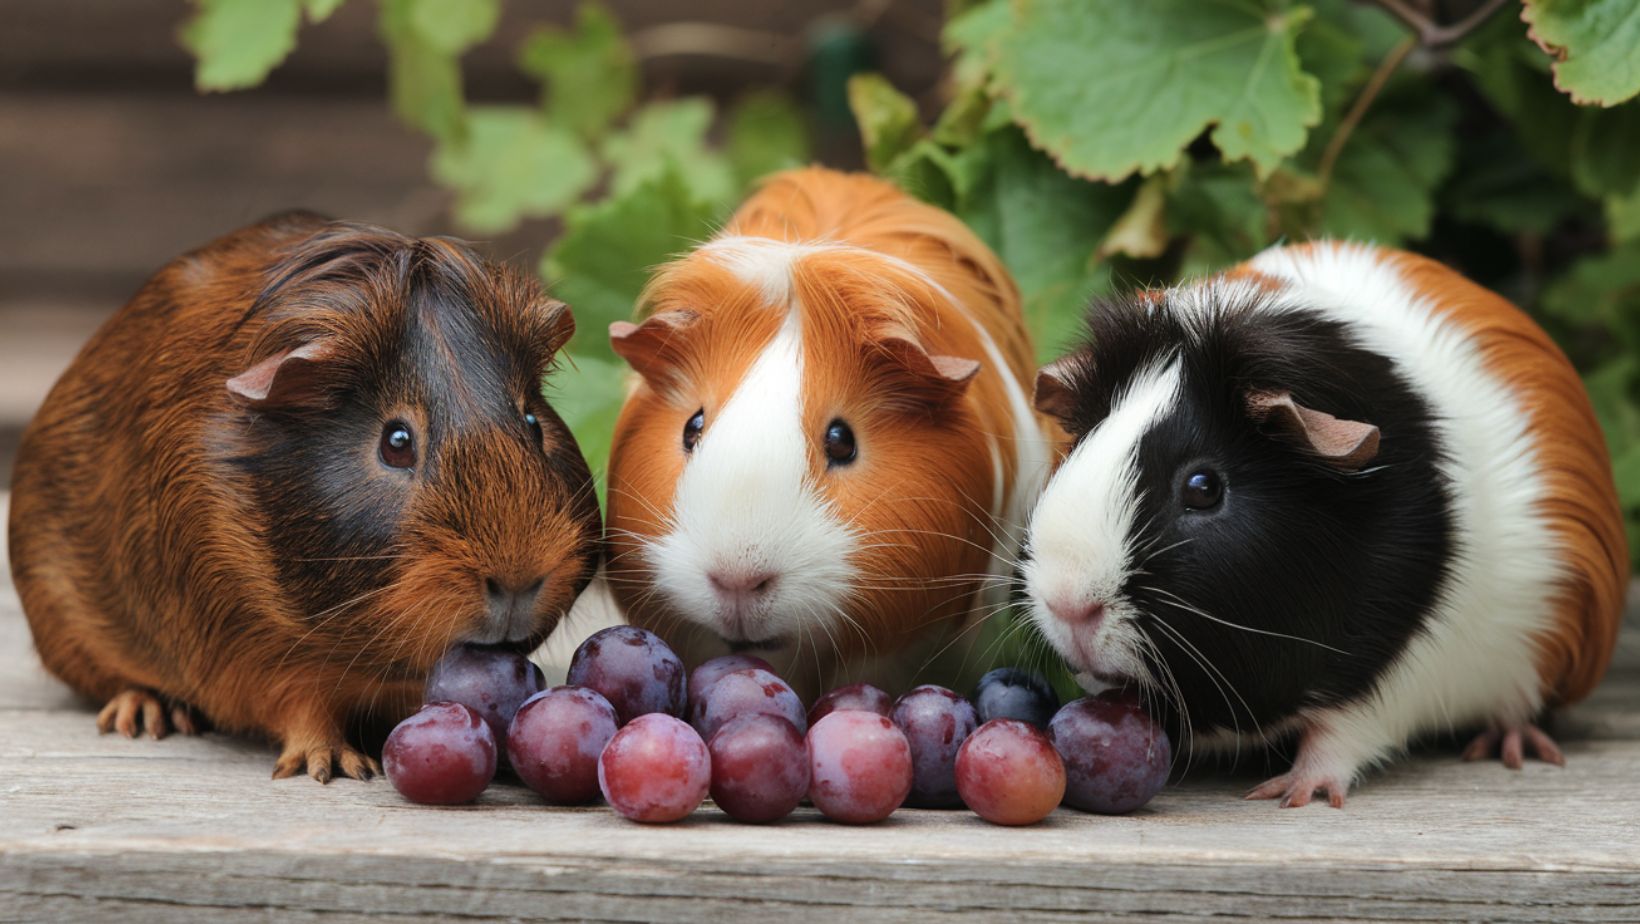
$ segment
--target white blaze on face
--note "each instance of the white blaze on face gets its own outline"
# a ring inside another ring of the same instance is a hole
[[[1146,681],[1149,673],[1138,656],[1143,637],[1131,624],[1136,612],[1120,593],[1136,564],[1129,541],[1141,501],[1137,452],[1142,438],[1177,404],[1182,373],[1175,359],[1143,369],[1114,400],[1110,415],[1080,442],[1052,478],[1036,504],[1026,535],[1027,559],[1022,568],[1033,619],[1049,642],[1078,670],[1107,679],[1121,676]],[[1072,627],[1051,613],[1050,604],[1072,611],[1096,602],[1106,605],[1105,617],[1096,624]]]
[[[778,332],[752,364],[727,402],[711,416],[677,484],[669,531],[652,542],[646,551],[660,592],[680,615],[730,640],[745,641],[824,639],[838,617],[853,576],[848,564],[857,540],[810,483],[809,441],[819,438],[802,430],[803,349],[799,312],[791,305]],[[714,574],[765,574],[772,577],[767,590],[738,608],[726,604],[711,582]]]

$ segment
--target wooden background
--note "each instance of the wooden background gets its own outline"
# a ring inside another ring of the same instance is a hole
[[[229,94],[196,95],[191,82],[191,60],[173,38],[190,7],[180,0],[5,0],[0,13],[0,487],[8,486],[17,437],[49,387],[96,325],[125,301],[149,274],[183,251],[282,208],[303,207],[418,233],[452,233],[448,196],[426,177],[427,141],[394,121],[386,104],[385,55],[375,35],[374,0],[350,0],[325,24],[303,27],[295,54],[261,88]],[[879,64],[900,86],[925,95],[937,76],[941,0],[742,2],[738,0],[605,0],[635,38],[678,21],[716,23],[785,36],[801,36],[828,17],[855,16],[866,22]],[[751,86],[780,85],[802,97],[808,83],[798,61],[777,66],[731,55],[665,53],[644,58],[644,80],[650,96],[706,93],[726,100]],[[533,23],[570,21],[576,0],[508,0],[497,35],[464,58],[468,95],[477,100],[533,100],[538,88],[513,70],[512,49]],[[499,240],[479,242],[486,253],[532,267],[554,231],[546,222],[532,222]],[[827,160],[844,164],[858,155],[852,138],[829,137],[820,150]]]

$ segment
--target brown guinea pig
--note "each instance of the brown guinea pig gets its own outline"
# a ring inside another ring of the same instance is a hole
[[[350,721],[370,715],[393,721],[415,704],[426,671],[449,645],[463,641],[532,647],[550,631],[596,570],[601,523],[589,471],[571,435],[541,396],[540,379],[575,326],[567,308],[517,271],[483,262],[459,243],[291,212],[235,232],[168,264],[95,334],[53,389],[23,438],[15,469],[9,549],[15,582],[44,665],[73,688],[104,703],[100,729],[192,732],[199,715],[221,730],[270,735],[283,745],[273,775],[370,777],[379,768],[345,737]]]

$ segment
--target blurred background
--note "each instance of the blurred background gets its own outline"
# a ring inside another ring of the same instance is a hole
[[[1073,341],[1090,296],[1212,272],[1276,242],[1330,235],[1408,247],[1444,260],[1527,308],[1556,336],[1583,373],[1609,442],[1636,552],[1640,554],[1640,51],[1640,4],[1630,0],[886,0],[588,0],[6,0],[0,19],[0,484],[6,484],[21,430],[79,344],[158,267],[186,250],[275,211],[298,206],[414,232],[465,236],[491,257],[538,269],[580,321],[566,367],[545,388],[601,473],[623,375],[602,332],[628,313],[650,267],[707,236],[761,174],[808,161],[876,172],[960,216],[994,247],[1018,279],[1040,356],[1050,358]]]

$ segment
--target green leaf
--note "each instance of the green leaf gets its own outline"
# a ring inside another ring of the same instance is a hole
[[[952,57],[951,69],[954,82],[960,87],[976,87],[985,85],[990,70],[995,38],[1007,29],[1010,23],[1010,0],[989,0],[950,17],[943,30],[941,38],[944,51]]]
[[[1158,174],[1144,181],[1135,194],[1132,202],[1112,226],[1100,246],[1099,253],[1105,257],[1118,254],[1138,259],[1148,259],[1162,256],[1170,239],[1166,218],[1166,193],[1170,180],[1166,175]]]
[[[1631,509],[1640,508],[1640,443],[1630,446],[1625,453],[1614,460],[1614,476],[1618,487],[1620,503],[1626,508]]]
[[[706,99],[697,97],[648,104],[638,109],[624,131],[607,137],[602,148],[603,157],[613,165],[612,191],[620,196],[671,170],[684,181],[695,197],[714,204],[727,204],[733,200],[738,190],[731,167],[723,155],[706,147],[706,135],[714,116],[712,104]]]
[[[995,84],[1036,146],[1049,152],[1069,173],[1089,178],[1119,179],[1177,165],[1186,146],[1206,129],[1226,160],[1249,159],[1261,177],[1304,145],[1308,129],[1321,119],[1319,82],[1301,69],[1294,39],[1311,13],[1306,6],[1287,7],[1275,0],[1231,0],[1208,4],[1193,0],[1017,0],[1011,29],[997,39]]]
[[[1640,103],[1604,110],[1586,110],[1581,112],[1569,141],[1572,178],[1579,190],[1590,196],[1627,195],[1640,192]]]
[[[585,137],[593,138],[632,107],[637,98],[639,79],[637,63],[616,19],[600,3],[586,2],[579,7],[574,32],[553,26],[536,28],[521,45],[518,62],[521,69],[543,81],[543,106],[553,119],[560,120]]]
[[[1520,17],[1528,24],[1530,37],[1555,58],[1554,71],[1555,85],[1578,103],[1612,106],[1640,94],[1640,5],[1631,0],[1526,0]]]
[[[408,0],[408,14],[410,27],[432,48],[449,55],[457,55],[489,37],[498,23],[500,14],[500,0]]]
[[[1380,99],[1344,144],[1322,201],[1318,231],[1327,235],[1392,244],[1427,237],[1435,214],[1434,191],[1451,172],[1455,151],[1455,109],[1446,98],[1420,91],[1397,99]]]
[[[468,113],[466,137],[441,144],[434,153],[431,168],[436,180],[458,192],[455,216],[465,227],[479,233],[494,233],[512,228],[521,217],[553,215],[579,197],[598,178],[595,163],[579,138],[563,127],[551,125],[534,109],[495,106],[474,108]]]
[[[1604,342],[1623,345],[1634,354],[1630,359],[1640,358],[1640,245],[1631,245],[1608,252],[1584,258],[1546,290],[1541,300],[1542,309],[1550,316],[1577,327],[1599,329]]]
[[[1488,132],[1460,134],[1459,153],[1452,180],[1442,189],[1442,208],[1461,221],[1489,226],[1509,236],[1522,232],[1537,235],[1546,234],[1567,218],[1580,218],[1588,213],[1589,203],[1571,189],[1566,181],[1555,177],[1528,155],[1510,130],[1501,126]]]
[[[983,144],[988,169],[956,207],[956,213],[995,250],[1014,275],[1023,296],[1026,317],[1040,357],[1046,360],[1059,353],[1077,337],[1088,297],[1109,287],[1110,269],[1096,254],[1112,225],[1128,206],[1134,194],[1130,186],[1112,186],[1078,180],[1059,171],[1047,157],[1031,148],[1019,130],[1009,127],[987,136]]]
[[[1605,201],[1605,210],[1608,232],[1616,243],[1630,243],[1640,241],[1640,189],[1636,189],[1633,194],[1626,196],[1609,196]]]
[[[181,43],[196,57],[195,84],[201,91],[224,91],[258,85],[294,48],[300,17],[299,0],[196,0],[197,12],[184,25],[180,33]]]
[[[565,232],[543,261],[540,273],[552,282],[555,295],[570,304],[579,323],[570,348],[578,355],[612,359],[606,333],[610,322],[632,318],[636,300],[655,267],[686,251],[709,236],[717,211],[712,204],[701,200],[675,171],[668,170],[624,194],[570,210],[565,217]]]
[[[923,134],[915,102],[895,88],[880,73],[855,74],[848,82],[849,103],[861,134],[867,163],[874,171],[885,172],[896,159],[907,152]]]
[[[464,128],[464,104],[461,75],[457,58],[426,39],[413,24],[414,0],[383,0],[378,25],[379,32],[389,51],[389,91],[394,112],[404,122],[445,142],[459,138]]]
[[[738,184],[743,186],[776,171],[801,165],[809,159],[810,146],[807,127],[802,113],[787,96],[773,91],[758,91],[739,99],[729,113],[725,147]]]
[[[554,410],[569,428],[592,472],[601,508],[605,500],[607,472],[615,425],[627,392],[628,372],[624,364],[602,357],[570,353],[565,355],[557,368],[546,377],[543,384],[543,393]]]
[[[303,6],[310,22],[319,23],[329,18],[342,4],[345,0],[303,0]]]
[[[1269,209],[1258,194],[1251,172],[1247,165],[1190,164],[1188,169],[1172,173],[1173,186],[1168,195],[1167,218],[1171,235],[1190,237],[1190,242],[1180,267],[1180,275],[1189,278],[1211,274],[1250,257],[1269,244]]]

